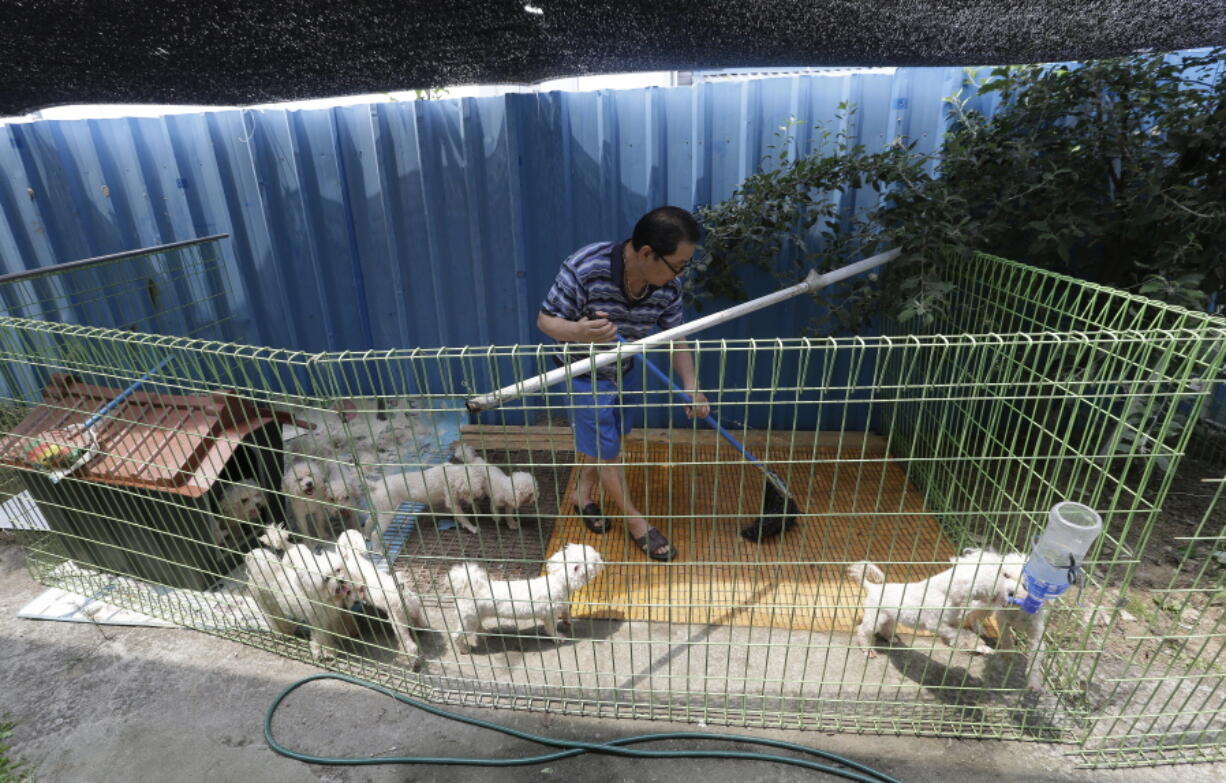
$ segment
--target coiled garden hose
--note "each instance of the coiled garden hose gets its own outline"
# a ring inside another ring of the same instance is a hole
[[[354,766],[396,764],[428,764],[488,767],[506,767],[542,764],[589,753],[644,759],[721,758],[773,762],[806,768],[848,780],[870,783],[902,783],[897,779],[859,763],[819,749],[787,742],[739,735],[699,732],[666,732],[620,738],[603,743],[573,741],[541,736],[491,722],[455,713],[392,691],[377,684],[340,674],[321,673],[297,681],[285,689],[268,708],[264,722],[264,736],[269,747],[282,756],[308,763],[336,766]],[[310,682],[326,679],[338,680],[369,689],[436,716],[501,733],[549,747],[560,748],[556,752],[512,758],[397,756],[354,758],[318,756],[291,750],[279,743],[273,735],[272,722],[277,709],[290,694]],[[668,740],[698,740],[746,743],[790,751],[831,761],[846,768],[840,768],[793,756],[728,750],[649,750],[626,747],[642,743]]]

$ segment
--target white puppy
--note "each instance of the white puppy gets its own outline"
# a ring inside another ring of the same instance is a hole
[[[519,529],[520,525],[517,516],[518,509],[535,501],[537,494],[537,483],[535,477],[527,471],[517,471],[508,476],[502,469],[477,456],[465,461],[475,467],[483,469],[486,473],[492,515],[497,521],[507,520],[507,525],[511,530]]]
[[[414,453],[423,445],[432,441],[434,432],[431,424],[420,420],[416,412],[393,411],[386,412],[387,419],[369,418],[355,427],[351,427],[352,438],[341,451],[347,452],[352,462],[359,470],[374,473],[389,465],[404,465],[406,446]]]
[[[366,544],[360,532],[349,529],[338,538],[337,547],[350,578],[362,587],[370,605],[376,607],[386,614],[393,627],[403,655],[410,668],[416,668],[420,663],[417,646],[411,634],[411,628],[428,628],[429,624],[420,598],[412,591],[406,587],[398,585],[394,576],[378,569],[369,559]]]
[[[1008,607],[985,608],[977,609],[967,618],[969,622],[980,623],[990,615],[995,619],[999,634],[996,651],[1007,655],[1015,660],[1023,652],[1019,640],[1019,631],[1026,637],[1027,669],[1027,684],[1030,690],[1041,691],[1043,687],[1042,670],[1044,651],[1042,642],[1048,616],[1045,603],[1035,614],[1029,614],[1011,603]],[[1021,554],[1008,555],[1012,562],[1025,562],[1025,556]],[[1027,594],[1023,580],[1018,590],[1019,599]]]
[[[285,452],[297,455],[336,459],[342,454],[372,453],[376,442],[390,426],[388,414],[378,409],[375,398],[347,398],[337,400],[325,408],[284,408],[292,415],[295,431],[286,434]]]
[[[470,532],[476,533],[479,529],[464,514],[463,504],[473,505],[488,492],[487,477],[484,470],[466,465],[444,464],[421,471],[414,471],[387,476],[370,490],[370,508],[375,520],[377,537],[382,535],[401,503],[411,501],[425,503],[432,509],[445,508],[453,515],[457,523]]]
[[[990,608],[1008,607],[1008,598],[1020,591],[1021,565],[1013,556],[973,548],[951,560],[954,566],[927,579],[909,583],[887,583],[880,568],[867,561],[850,564],[847,573],[865,589],[863,617],[855,633],[855,640],[860,646],[868,648],[868,657],[876,657],[871,645],[874,635],[891,640],[898,624],[935,633],[952,647],[957,647],[957,637],[970,612]],[[993,650],[980,640],[975,652],[987,654]]]
[[[381,427],[374,437],[374,445],[377,453],[398,458],[401,450],[407,446],[415,446],[426,441],[433,433],[428,423],[421,422],[415,412],[404,412],[394,411],[389,413],[385,426]]]
[[[519,509],[535,503],[538,495],[538,486],[535,476],[527,471],[514,471],[509,477],[509,484],[502,487],[496,497],[491,486],[491,496],[493,500],[492,510],[496,519],[501,519],[500,513],[504,512],[508,514],[508,528],[517,529],[521,526],[517,517]]]
[[[351,487],[353,480],[345,474],[344,468],[338,464],[329,464],[313,459],[296,459],[287,470],[283,478],[282,488],[289,500],[288,506],[290,519],[296,531],[303,535],[311,536],[322,541],[331,541],[333,522],[339,522],[342,527],[348,527],[356,523],[353,507],[355,499]]]
[[[525,580],[491,580],[483,567],[472,562],[455,565],[449,573],[449,580],[455,599],[460,628],[453,636],[460,652],[470,652],[483,619],[492,617],[516,621],[530,618],[543,623],[546,635],[559,639],[557,622],[570,622],[570,595],[585,586],[599,574],[604,564],[599,552],[590,546],[571,543],[566,545],[547,560],[543,576]]]
[[[344,565],[339,555],[332,553],[317,555],[305,545],[288,545],[288,531],[271,525],[260,539],[273,548],[259,548],[249,551],[245,557],[248,585],[256,602],[272,630],[292,636],[299,622],[304,622],[309,628],[311,654],[318,661],[334,657],[332,652],[337,646],[337,637],[353,631],[352,607],[356,602],[367,600],[364,590],[347,579]],[[273,549],[286,549],[284,556],[279,558]]]
[[[475,450],[472,446],[461,441],[457,441],[452,444],[452,457],[454,462],[461,463],[475,463],[479,458]]]
[[[223,545],[228,538],[232,545],[237,545],[246,540],[247,535],[243,529],[244,524],[258,526],[262,525],[262,516],[268,505],[267,497],[262,489],[257,485],[245,482],[236,482],[224,488],[218,503],[218,513],[215,517],[214,541],[218,546]]]
[[[344,449],[350,438],[350,431],[347,425],[353,416],[352,410],[342,409],[339,403],[329,408],[308,408],[294,407],[285,409],[294,419],[293,423],[297,431],[288,437],[284,444],[285,452],[298,455],[333,458]]]

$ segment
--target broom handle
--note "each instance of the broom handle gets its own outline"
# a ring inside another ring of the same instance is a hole
[[[168,355],[161,360],[156,366],[148,371],[140,378],[125,389],[117,396],[107,403],[84,422],[82,428],[87,430],[93,427],[98,421],[126,399],[154,374],[163,368],[172,357]]]
[[[902,251],[895,248],[821,275],[812,269],[803,282],[772,293],[632,342],[625,342],[619,350],[601,352],[593,356],[510,385],[491,393],[470,398],[466,402],[467,409],[473,413],[495,408],[519,397],[528,395],[568,378],[583,375],[626,356],[640,353],[650,346],[668,342],[728,321],[801,294],[816,291],[894,260]]]
[[[764,463],[745,447],[709,413],[702,421],[716,431],[745,457],[752,462],[764,467]],[[644,364],[651,372],[655,376],[666,384],[682,399],[689,405],[693,406],[693,401],[689,394],[684,391],[664,372],[653,363],[645,355],[640,357]],[[618,335],[617,339],[624,342],[623,338]]]

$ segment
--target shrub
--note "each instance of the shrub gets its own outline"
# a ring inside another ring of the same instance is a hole
[[[1226,279],[1222,248],[1226,245],[1226,83],[1222,76],[1223,48],[1205,54],[1174,56],[1148,55],[1070,65],[997,67],[982,76],[970,70],[962,91],[947,99],[950,127],[938,156],[922,155],[904,138],[874,152],[822,129],[818,154],[791,158],[787,143],[778,144],[760,172],[748,177],[728,200],[698,210],[707,232],[701,274],[693,277],[692,301],[700,308],[707,297],[746,298],[739,271],[746,266],[770,271],[789,284],[813,267],[831,269],[877,250],[899,246],[904,254],[887,268],[878,284],[864,277],[826,301],[829,314],[842,328],[856,328],[882,306],[902,320],[929,324],[943,309],[952,286],[940,278],[944,253],[989,252],[1200,310],[1213,298],[1221,306]],[[838,196],[866,186],[881,194],[877,204],[844,221]],[[970,109],[970,94],[999,99],[999,108],[989,115]]]

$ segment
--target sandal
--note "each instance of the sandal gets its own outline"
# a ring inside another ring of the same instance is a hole
[[[608,520],[604,518],[603,511],[597,503],[591,502],[580,509],[577,503],[574,507],[576,512],[579,514],[588,530],[597,534],[604,534],[608,532],[609,528]]]
[[[645,534],[640,537],[631,536],[632,541],[650,558],[657,561],[668,562],[679,556],[676,550],[659,530],[650,525]],[[657,550],[667,545],[668,551],[661,553]]]

